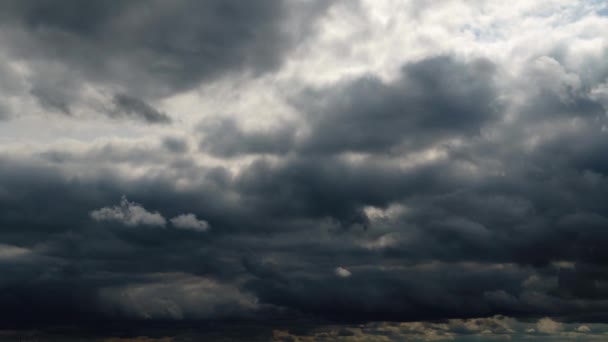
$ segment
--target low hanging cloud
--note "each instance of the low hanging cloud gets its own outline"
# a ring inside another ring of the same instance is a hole
[[[207,221],[203,220],[199,220],[194,214],[182,214],[171,219],[170,220],[171,224],[176,228],[181,229],[186,229],[203,232],[209,230],[210,226]]]
[[[113,221],[121,223],[127,226],[135,226],[144,225],[165,227],[166,223],[166,219],[158,212],[150,212],[138,203],[128,201],[127,196],[122,196],[119,206],[105,207],[92,211],[90,214],[93,219],[97,221]]]

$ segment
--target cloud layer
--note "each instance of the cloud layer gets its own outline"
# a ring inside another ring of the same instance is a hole
[[[116,221],[124,224],[128,226],[146,225],[157,226],[165,226],[166,222],[165,218],[157,212],[150,212],[136,203],[129,202],[125,196],[123,196],[120,202],[120,206],[106,207],[95,210],[91,212],[91,217],[97,221]]]
[[[608,145],[608,54],[606,5],[599,1],[514,1],[504,5],[489,1],[442,1],[431,5],[418,1],[208,1],[161,2],[6,1],[0,6],[1,42],[5,48],[0,54],[0,291],[0,325],[10,327],[52,324],[195,322],[222,320],[319,320],[345,323],[344,331],[318,332],[332,336],[451,337],[467,340],[463,335],[530,336],[556,340],[585,335],[600,339],[593,322],[606,322],[608,291],[606,267],[608,166],[604,153]],[[309,335],[281,330],[277,339]],[[356,329],[353,322],[369,322]]]

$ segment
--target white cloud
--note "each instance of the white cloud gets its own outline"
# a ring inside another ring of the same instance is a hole
[[[128,226],[148,225],[153,226],[160,226],[164,227],[166,224],[166,220],[160,213],[147,211],[144,207],[137,203],[131,202],[123,195],[119,206],[105,207],[92,211],[90,214],[93,219],[97,221],[116,221]]]
[[[183,214],[170,219],[171,224],[176,228],[183,229],[188,229],[196,231],[200,231],[203,232],[208,230],[211,226],[204,220],[199,220],[194,214],[188,213],[190,214]]]
[[[335,274],[339,277],[344,278],[350,277],[352,274],[348,269],[341,267],[337,267],[335,270]]]

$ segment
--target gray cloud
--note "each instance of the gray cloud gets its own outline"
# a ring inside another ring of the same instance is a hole
[[[31,90],[31,94],[35,97],[42,107],[48,110],[55,112],[57,111],[69,115],[71,114],[70,105],[70,101],[76,98],[77,96],[71,92],[74,90],[65,84],[59,84],[55,83],[51,84],[46,84],[42,81],[34,85]]]
[[[207,0],[201,1],[180,0],[172,3],[132,1],[128,3],[110,4],[103,1],[93,1],[85,4],[75,1],[58,3],[47,1],[7,1],[2,4],[0,20],[7,29],[4,33],[8,55],[25,61],[31,69],[36,71],[31,78],[32,87],[31,94],[35,96],[43,107],[69,113],[73,103],[78,100],[78,88],[64,85],[87,83],[101,88],[122,89],[114,100],[121,108],[150,122],[167,121],[165,117],[139,100],[133,99],[164,97],[225,75],[244,72],[259,74],[273,69],[282,64],[283,57],[289,49],[300,42],[311,30],[316,17],[328,7],[331,3],[314,1],[299,3],[261,0],[248,2]],[[45,71],[63,67],[67,70],[59,76]],[[123,92],[129,93],[130,100],[124,96]]]
[[[386,84],[373,77],[365,77],[335,88],[312,91],[299,100],[303,111],[310,113],[311,135],[304,144],[304,149],[325,153],[335,151],[350,151],[357,152],[386,151],[401,143],[407,146],[426,144],[448,137],[479,134],[482,125],[495,117],[499,105],[493,83],[494,64],[487,60],[477,60],[470,63],[460,62],[450,57],[437,57],[406,65],[402,69],[401,78],[393,83]]]
[[[303,113],[306,133],[299,139],[295,138],[296,130],[289,125],[272,132],[243,132],[233,122],[226,120],[209,131],[201,143],[203,149],[212,153],[225,156],[256,153],[282,154],[293,150],[305,153],[375,152],[390,152],[394,149],[403,148],[411,149],[435,143],[444,139],[474,135],[478,135],[485,124],[496,119],[501,105],[493,78],[496,67],[490,60],[480,59],[465,63],[447,55],[404,65],[397,80],[387,83],[371,75],[340,83],[327,88],[307,89],[292,101],[295,107]]]
[[[389,338],[479,338],[486,331],[498,337],[577,338],[589,332],[580,323],[606,322],[608,292],[606,267],[608,167],[606,160],[605,67],[555,48],[533,57],[526,55],[512,63],[495,56],[479,58],[474,53],[431,53],[399,58],[402,68],[334,75],[309,83],[291,76],[300,61],[282,64],[288,54],[304,54],[312,47],[293,48],[304,41],[327,6],[316,2],[156,2],[152,3],[4,2],[2,38],[15,61],[2,75],[23,74],[30,87],[5,82],[7,107],[27,107],[12,97],[28,89],[46,112],[58,111],[71,115],[57,116],[27,118],[6,123],[0,153],[0,326],[119,324],[215,324],[219,320],[280,320],[344,322],[347,327],[322,338],[374,335]],[[95,102],[88,95],[109,106],[106,115],[134,120],[133,126],[110,120],[96,127],[77,120],[79,107]],[[255,120],[265,108],[266,101],[290,105],[284,119],[271,118],[263,130],[251,128],[241,119]],[[262,82],[227,90],[245,74],[269,76]],[[223,94],[199,104],[209,116],[195,114],[182,122],[177,113],[198,110],[198,100],[210,94]],[[166,99],[204,83],[210,86],[199,93]],[[323,42],[343,33],[330,30],[315,38]],[[346,22],[353,19],[330,10],[329,17]],[[224,106],[244,111],[224,118]],[[593,58],[605,57],[607,49],[593,49]],[[21,136],[9,135],[14,127],[25,130]],[[424,323],[380,323],[384,321],[428,321]],[[162,103],[171,117],[152,106]],[[167,229],[141,229],[146,226],[163,226]],[[213,82],[229,77],[229,85]],[[369,322],[355,329],[351,322]],[[304,335],[291,331],[284,338]]]
[[[124,94],[115,94],[113,101],[116,106],[115,110],[110,116],[117,117],[123,116],[132,117],[151,123],[168,123],[172,120],[164,113],[160,112],[145,102],[140,99],[134,98]]]
[[[187,141],[174,137],[165,137],[162,142],[164,147],[168,150],[174,153],[184,153],[188,151],[189,147]]]
[[[5,104],[1,103],[0,104],[0,120],[8,120],[10,117],[10,111]]]

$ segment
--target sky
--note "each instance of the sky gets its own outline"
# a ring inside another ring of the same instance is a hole
[[[251,324],[264,327],[261,340],[461,341],[520,340],[553,341],[601,341],[608,333],[608,157],[608,4],[602,0],[251,0],[101,1],[1,0],[0,5],[0,323],[0,340],[18,331],[48,327],[157,326],[237,326],[213,332],[216,339],[235,329],[252,338]],[[187,335],[157,333],[136,340],[188,341]],[[119,341],[118,335],[102,341]]]

